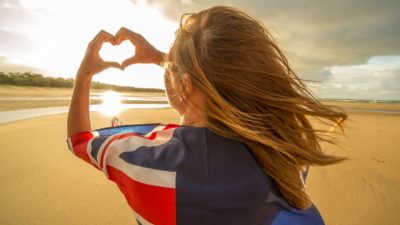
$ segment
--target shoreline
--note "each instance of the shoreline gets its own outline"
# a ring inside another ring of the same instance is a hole
[[[324,104],[331,105],[339,106],[343,108],[347,114],[378,114],[385,115],[400,116],[400,105],[395,104],[383,103],[363,103],[323,102]],[[24,120],[51,115],[61,114],[68,111],[68,106],[59,106],[55,107],[26,108],[14,110],[8,110],[0,111],[0,125],[6,123],[10,123],[15,121]],[[157,109],[158,108],[171,108],[167,102],[149,101],[140,102],[129,104],[122,104],[124,111],[137,108]],[[91,104],[91,111],[99,111],[101,107],[101,104]]]
[[[3,124],[10,123],[22,120],[26,120],[54,115],[60,114],[67,113],[69,108],[68,106],[63,106],[59,107],[51,107],[37,108],[25,109],[6,111],[0,111],[0,125]],[[122,104],[121,106],[124,110],[141,109],[152,109],[168,108],[172,107],[168,104],[164,104],[150,103],[141,104]],[[90,105],[90,111],[101,111],[103,106],[99,104],[97,105]]]

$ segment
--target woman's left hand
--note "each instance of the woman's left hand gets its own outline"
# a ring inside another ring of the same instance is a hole
[[[113,67],[122,69],[121,65],[116,62],[105,61],[100,57],[99,52],[103,43],[108,42],[115,46],[115,41],[114,36],[104,31],[100,31],[92,41],[90,42],[88,46],[80,67],[76,76],[74,87],[67,120],[67,133],[68,137],[80,132],[89,130],[91,129],[89,112],[90,94],[90,90],[92,78],[94,75],[108,68]]]
[[[121,65],[117,62],[105,61],[100,57],[99,52],[101,48],[103,43],[108,42],[113,45],[116,45],[116,43],[113,35],[103,30],[102,29],[88,45],[85,55],[81,63],[77,76],[78,79],[82,76],[85,76],[85,78],[90,78],[94,75],[101,72],[106,69],[112,67],[116,68],[123,69]]]

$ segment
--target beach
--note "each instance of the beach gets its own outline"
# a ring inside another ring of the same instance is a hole
[[[360,225],[373,225],[377,224],[394,225],[400,223],[400,150],[400,116],[396,115],[372,113],[349,113],[349,120],[346,125],[346,136],[339,139],[341,146],[340,148],[327,145],[323,145],[324,149],[346,156],[350,159],[337,165],[322,167],[311,167],[308,179],[307,191],[325,219],[327,225],[339,225],[343,224]]]
[[[23,224],[60,224],[111,225],[136,224],[130,208],[115,184],[107,180],[103,173],[74,156],[68,149],[66,143],[66,113],[22,120],[0,124],[0,176],[3,180],[0,190],[0,224],[10,225]],[[339,139],[339,147],[323,144],[325,151],[346,156],[350,159],[337,165],[325,167],[311,167],[307,181],[307,191],[324,218],[327,225],[370,225],[377,224],[394,225],[400,223],[400,163],[400,113],[388,113],[364,112],[354,110],[349,112],[349,118],[345,127],[346,135]],[[126,110],[118,117],[126,124],[134,124],[158,122],[165,123],[178,123],[178,115],[172,108],[162,109],[134,109]],[[91,112],[92,129],[110,126],[110,118],[98,112]],[[346,107],[353,109],[365,109],[365,105],[358,103],[347,103]],[[381,110],[383,105],[370,103],[367,108]],[[399,110],[399,105],[392,105],[389,110]]]
[[[27,224],[32,225],[36,224],[61,225],[67,224],[108,225],[136,224],[130,209],[116,185],[108,180],[103,173],[74,156],[68,149],[66,143],[66,114],[57,115],[18,121],[0,125],[0,175],[3,179],[0,191],[0,224],[8,225]],[[170,122],[177,123],[178,114],[171,109],[140,109],[125,111],[119,118],[126,123],[149,123],[157,121],[164,123]],[[98,128],[110,125],[110,119],[97,112],[92,112],[92,128]]]

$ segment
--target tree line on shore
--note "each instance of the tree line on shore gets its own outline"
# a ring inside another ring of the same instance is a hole
[[[70,78],[67,79],[59,77],[55,78],[56,77],[46,77],[40,74],[33,73],[29,72],[19,73],[21,72],[9,72],[11,73],[0,72],[0,85],[9,85],[24,86],[47,87],[72,88],[74,84],[74,79]],[[149,88],[141,88],[125,86],[121,86],[101,83],[99,82],[92,82],[92,89],[109,89],[117,91],[129,91],[152,92],[163,92],[163,89]]]

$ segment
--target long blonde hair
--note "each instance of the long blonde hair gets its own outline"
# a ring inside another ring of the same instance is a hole
[[[249,147],[263,169],[276,183],[280,192],[289,204],[295,207],[303,209],[308,207],[311,203],[308,196],[304,191],[304,185],[300,175],[303,168],[312,165],[326,165],[341,162],[345,158],[323,154],[318,142],[327,138],[313,127],[309,121],[310,117],[341,126],[341,122],[348,116],[344,113],[320,103],[310,92],[289,66],[288,62],[267,29],[262,23],[237,9],[229,7],[218,6],[192,14],[186,14],[182,18],[180,27],[176,34],[176,39],[170,51],[171,62],[174,66],[171,72],[171,83],[177,90],[183,90],[184,85],[182,75],[188,74],[194,86],[204,94],[206,101],[207,128],[223,136],[239,140]]]

